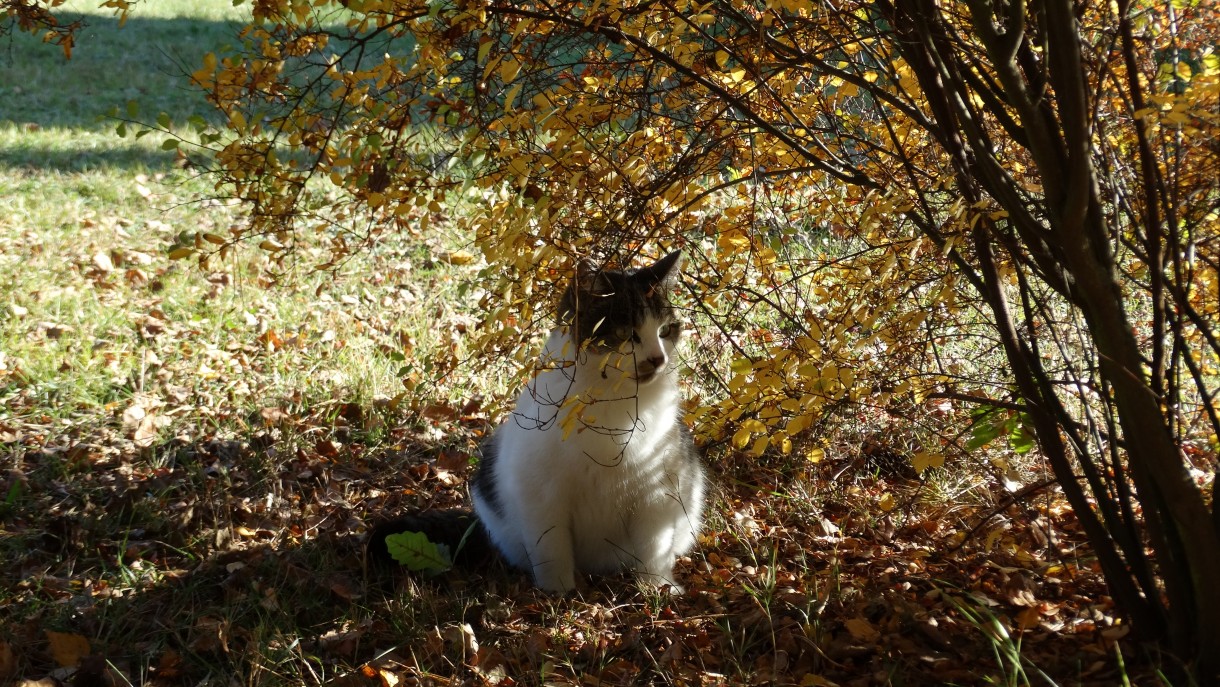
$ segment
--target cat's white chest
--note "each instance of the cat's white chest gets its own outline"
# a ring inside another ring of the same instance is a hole
[[[663,379],[627,400],[600,400],[584,405],[577,403],[559,407],[545,403],[562,379],[560,371],[545,372],[521,395],[515,415],[497,430],[494,440],[495,459],[494,494],[474,492],[475,507],[497,546],[514,565],[532,571],[539,586],[551,589],[571,589],[576,571],[602,574],[634,569],[650,583],[671,583],[673,560],[690,549],[701,518],[703,470],[683,442],[678,417],[678,391],[672,379]]]

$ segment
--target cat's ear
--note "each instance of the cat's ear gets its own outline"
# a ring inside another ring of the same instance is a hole
[[[577,264],[575,278],[573,286],[579,293],[603,295],[609,291],[610,285],[609,279],[605,276],[603,268],[589,258],[581,258]]]
[[[671,291],[677,284],[678,276],[682,259],[682,251],[675,251],[663,257],[653,264],[639,271],[648,281],[651,289],[659,289],[663,292]]]

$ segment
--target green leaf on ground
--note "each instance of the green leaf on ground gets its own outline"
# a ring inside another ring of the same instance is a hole
[[[386,537],[386,545],[392,557],[410,570],[437,573],[447,570],[452,566],[452,560],[447,546],[433,543],[422,532],[404,532]]]

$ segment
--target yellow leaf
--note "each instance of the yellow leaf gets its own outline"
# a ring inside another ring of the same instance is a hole
[[[509,160],[509,171],[512,176],[517,177],[522,177],[527,176],[529,171],[528,160],[524,156],[518,155]]]
[[[895,499],[891,493],[888,492],[883,494],[879,502],[879,507],[885,512],[891,512],[896,506]]]
[[[168,257],[172,260],[180,260],[189,257],[194,253],[194,249],[190,247],[179,247],[169,252]]]
[[[465,265],[474,262],[475,256],[469,252],[464,250],[457,250],[444,252],[439,256],[442,262],[444,262],[455,265]]]
[[[514,106],[515,101],[522,88],[523,84],[519,83],[512,86],[507,93],[505,99],[504,111],[506,114],[511,112]]]
[[[754,443],[750,450],[750,454],[754,456],[760,456],[764,454],[770,442],[770,437],[765,435],[758,438]]]
[[[501,62],[499,73],[501,80],[506,84],[511,83],[516,77],[521,67],[520,63],[513,59],[509,58]]]
[[[850,389],[855,381],[854,371],[850,368],[844,367],[839,370],[839,380],[843,385],[846,388]]]
[[[749,442],[752,435],[748,428],[742,426],[733,436],[731,442],[734,447],[739,450],[744,449]]]
[[[919,451],[912,459],[912,464],[917,473],[921,474],[929,468],[936,468],[943,467],[944,463],[944,456],[941,454],[923,451]]]
[[[750,238],[740,231],[733,231],[721,235],[718,240],[718,246],[723,252],[731,254],[746,250],[750,247],[751,243]]]
[[[825,457],[825,449],[818,447],[814,447],[809,450],[806,455],[808,461],[815,464],[823,461]]]

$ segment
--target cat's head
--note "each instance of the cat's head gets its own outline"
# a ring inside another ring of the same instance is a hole
[[[587,262],[578,267],[576,278],[561,299],[558,310],[559,324],[568,329],[579,350],[600,360],[605,369],[618,369],[641,384],[647,384],[660,376],[681,336],[682,329],[669,298],[676,285],[681,252],[673,252],[650,265],[637,269],[615,270],[598,269]]]

